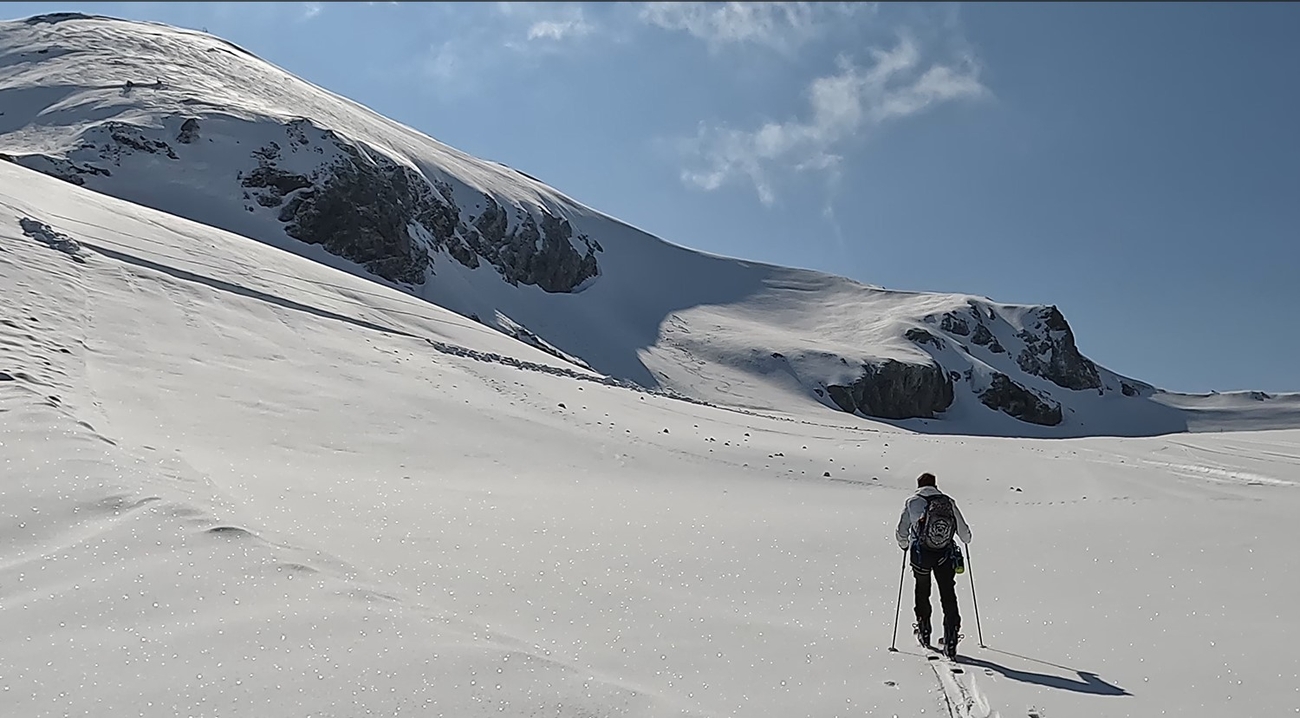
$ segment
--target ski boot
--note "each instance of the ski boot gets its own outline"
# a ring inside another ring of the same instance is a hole
[[[956,629],[945,629],[945,634],[941,640],[941,648],[944,656],[951,660],[957,659],[957,646],[962,636]]]
[[[921,646],[931,648],[931,626],[928,618],[918,618],[917,622],[913,624],[914,632]]]

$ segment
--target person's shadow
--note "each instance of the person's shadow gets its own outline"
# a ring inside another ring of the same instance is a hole
[[[985,651],[1003,654],[1057,668],[1076,674],[1078,679],[1009,668],[991,661],[966,655],[959,657],[959,663],[992,670],[1010,679],[1058,689],[1098,695],[1125,696],[1133,695],[1126,690],[1103,680],[1095,673],[1075,669],[986,646]]]

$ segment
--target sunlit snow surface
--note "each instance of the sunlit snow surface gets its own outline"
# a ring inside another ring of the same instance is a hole
[[[1286,716],[1300,709],[1294,525],[1300,502],[1300,431],[1181,434],[1149,439],[1033,440],[922,436],[813,407],[778,417],[693,404],[600,383],[593,374],[399,292],[265,245],[91,192],[0,162],[0,714],[7,716],[932,716]],[[975,532],[969,573],[960,579],[967,661],[960,676],[925,660],[910,639],[906,586],[897,654],[888,652],[901,563],[891,531],[916,474],[929,469],[958,499]],[[986,648],[979,649],[971,597],[973,575]]]

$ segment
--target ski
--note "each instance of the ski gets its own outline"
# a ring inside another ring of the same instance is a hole
[[[965,669],[960,666],[960,656],[950,658],[943,653],[941,649],[931,646],[930,649],[932,653],[926,657],[928,661],[936,662],[945,664],[952,673],[957,674],[963,674]]]
[[[964,669],[960,667],[960,655],[950,657],[944,652],[943,645],[943,640],[941,636],[939,646],[927,645],[922,646],[932,652],[926,656],[927,660],[941,662],[947,665],[953,673],[963,673]]]

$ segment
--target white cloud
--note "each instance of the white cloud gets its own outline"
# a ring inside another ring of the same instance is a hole
[[[306,2],[301,4],[303,5],[303,19],[311,19],[319,15],[323,8],[321,3],[317,2]]]
[[[507,36],[506,45],[514,47],[521,45],[519,40],[555,42],[583,37],[597,30],[593,23],[589,22],[580,3],[568,2],[555,3],[541,2],[531,3],[509,2],[498,2],[493,5],[500,29]]]
[[[753,3],[731,2],[650,2],[644,4],[638,16],[644,22],[667,30],[682,31],[705,42],[714,52],[728,45],[757,44],[784,52],[792,52],[805,43],[819,36],[833,23],[852,15],[875,13],[875,3],[847,3],[771,2]]]
[[[524,37],[532,43],[542,42],[553,44],[577,39],[592,34],[596,29],[594,25],[588,21],[580,4],[574,3],[561,3],[557,4],[545,3],[505,3],[513,6],[507,13],[521,25],[528,27]]]
[[[583,20],[579,11],[578,17],[564,20],[544,20],[536,22],[530,26],[527,34],[528,40],[548,40],[559,41],[573,37],[580,37],[591,34],[593,27]]]
[[[762,203],[772,205],[777,197],[772,178],[781,171],[827,173],[831,183],[838,178],[842,147],[885,122],[919,114],[941,103],[981,97],[989,91],[980,83],[978,67],[969,56],[953,64],[932,64],[922,69],[920,50],[913,40],[903,36],[892,50],[872,50],[872,65],[864,68],[841,56],[838,73],[814,79],[807,88],[809,110],[805,118],[779,122],[768,122],[753,130],[741,130],[720,126],[701,125],[696,136],[683,144],[697,167],[683,171],[682,181],[707,191],[715,190],[732,181],[744,179],[753,185]]]
[[[424,61],[425,72],[439,84],[441,90],[471,91],[478,86],[480,77],[505,67],[525,67],[541,59],[583,47],[577,41],[604,29],[587,17],[578,3],[523,3],[501,2],[489,5],[459,4],[440,6],[442,26],[455,28],[448,39],[432,44]]]

